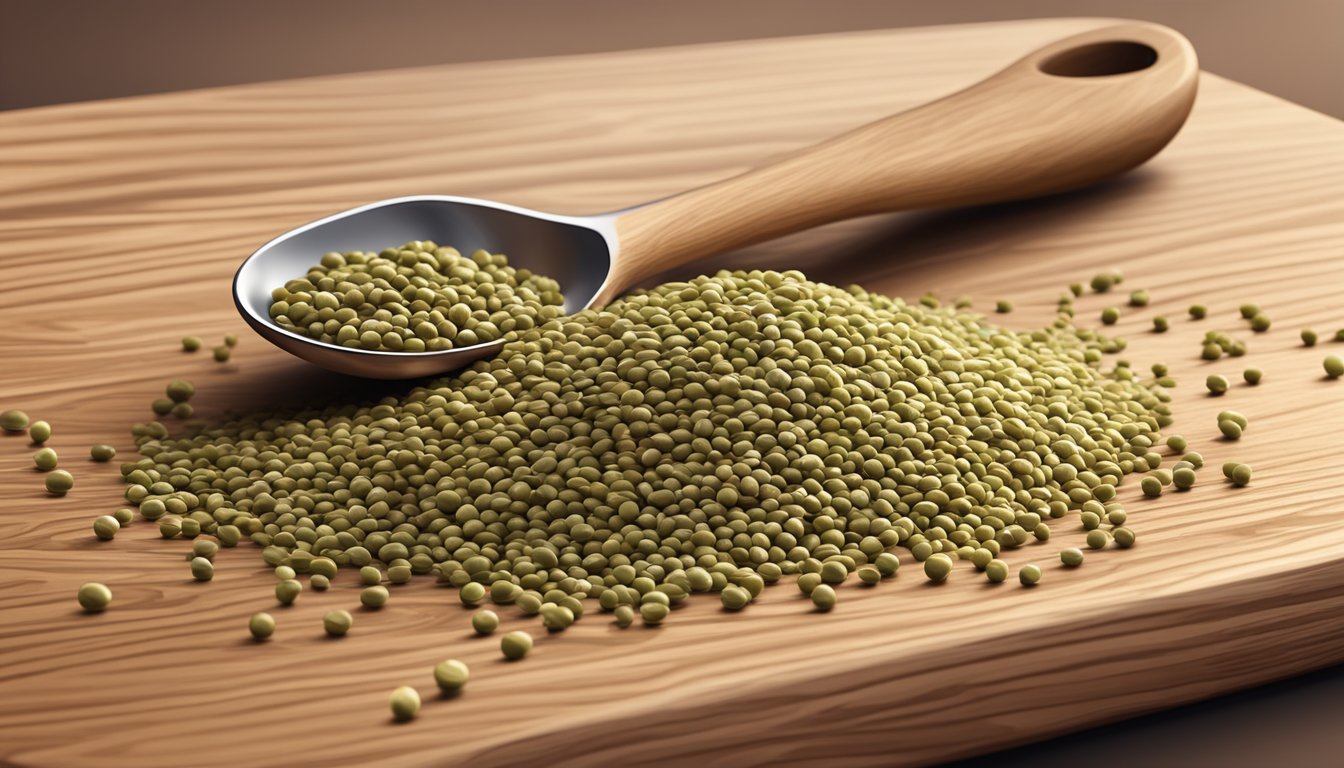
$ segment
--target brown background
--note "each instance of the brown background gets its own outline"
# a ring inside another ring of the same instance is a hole
[[[1344,60],[1344,3],[1339,0],[965,0],[957,2],[890,0],[572,0],[561,2],[387,0],[0,0],[0,109],[285,78],[474,60],[526,57],[825,32],[1051,16],[1118,16],[1156,21],[1180,29],[1194,42],[1206,69],[1338,117],[1344,117]]]
[[[1149,19],[1179,28],[1195,41],[1205,68],[1335,116],[1344,117],[1343,3],[1337,0],[1229,1],[1016,0],[948,3],[688,0],[645,2],[580,0],[558,3],[313,0],[0,0],[0,109],[274,79],[472,60],[510,58],[833,31],[1061,15],[1105,15]],[[1331,764],[1344,756],[1344,737],[1335,722],[1344,688],[1344,670],[1336,670],[974,761],[971,765],[1056,765],[1140,763],[1198,765]]]

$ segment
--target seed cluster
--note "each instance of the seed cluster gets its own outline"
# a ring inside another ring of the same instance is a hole
[[[269,316],[280,326],[315,339],[352,348],[401,352],[438,351],[498,340],[511,333],[527,331],[560,315],[563,299],[555,280],[508,266],[505,255],[479,250],[464,258],[456,249],[427,241],[412,241],[398,248],[388,248],[377,254],[369,252],[328,253],[304,276],[273,290]],[[215,350],[227,358],[229,345]]]
[[[1154,468],[1160,429],[1170,423],[1165,391],[1139,380],[1125,365],[1104,372],[1100,360],[1118,345],[1061,318],[1045,329],[1020,334],[991,326],[979,315],[809,282],[797,272],[718,273],[632,295],[607,307],[520,328],[499,354],[457,375],[369,405],[239,417],[174,438],[157,421],[136,426],[140,460],[123,465],[128,500],[172,518],[178,536],[235,528],[261,546],[267,564],[330,577],[342,566],[371,571],[360,602],[375,609],[390,598],[381,583],[434,572],[468,605],[512,603],[558,632],[583,615],[582,596],[655,625],[692,592],[719,592],[725,608],[741,609],[784,574],[816,575],[808,594],[823,611],[833,605],[834,587],[870,564],[881,579],[897,570],[891,547],[906,546],[933,580],[945,579],[961,558],[988,566],[1001,551],[1050,537],[1046,520],[1084,511],[1112,526],[1125,519],[1114,489],[1126,473]],[[276,588],[281,605],[298,598],[297,580]],[[510,657],[526,653],[516,632],[502,646]]]

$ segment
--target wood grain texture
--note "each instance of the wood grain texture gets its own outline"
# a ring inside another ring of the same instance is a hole
[[[272,609],[272,579],[251,546],[222,552],[213,584],[190,583],[181,542],[162,542],[151,525],[137,521],[109,544],[92,540],[90,519],[120,505],[116,470],[84,459],[93,441],[132,451],[127,430],[171,377],[195,380],[199,413],[397,391],[320,372],[246,335],[228,366],[177,351],[182,334],[246,333],[228,297],[231,271],[251,248],[295,224],[366,201],[410,193],[458,193],[573,213],[617,208],[725,177],[824,137],[967,86],[1044,43],[1106,21],[1057,20],[780,40],[332,77],[0,114],[0,408],[20,407],[54,424],[53,444],[80,482],[65,499],[45,498],[24,437],[0,436],[0,761],[27,766],[337,765],[593,765],[660,762],[699,765],[916,764],[973,754],[1212,695],[1344,660],[1344,458],[1334,447],[1344,423],[1344,383],[1322,381],[1320,359],[1343,345],[1298,346],[1299,327],[1344,328],[1344,125],[1207,74],[1189,123],[1168,149],[1138,171],[1101,188],[1027,204],[867,218],[751,249],[711,263],[804,268],[811,276],[912,297],[927,291],[1017,302],[1005,324],[1026,329],[1047,322],[1062,285],[1116,267],[1155,301],[1119,321],[1136,367],[1165,360],[1178,378],[1175,425],[1210,462],[1195,490],[1144,502],[1131,482],[1120,490],[1140,539],[1134,550],[1097,552],[1075,573],[1054,564],[1058,547],[1081,542],[1082,531],[1060,528],[1049,544],[1012,552],[1010,563],[1041,562],[1046,576],[1039,588],[991,587],[965,571],[933,588],[911,571],[873,591],[847,585],[833,614],[817,617],[791,587],[776,588],[742,615],[723,615],[704,599],[676,613],[663,628],[618,630],[596,616],[549,638],[522,664],[500,662],[495,641],[474,639],[454,594],[423,583],[400,588],[382,613],[358,612],[351,636],[330,642],[319,631],[323,611],[356,604],[351,572],[326,594],[307,592],[292,609]],[[457,702],[432,698],[431,665],[450,656],[472,664],[473,683]],[[1247,339],[1248,358],[1207,363],[1197,359],[1199,337],[1215,327]],[[1245,363],[1265,369],[1265,383],[1209,399],[1200,384],[1211,371],[1236,376]],[[427,695],[421,718],[406,726],[389,723],[386,695],[406,683]],[[73,594],[85,580],[104,581],[116,594],[112,610],[81,616]],[[1229,406],[1249,415],[1252,427],[1238,444],[1218,440],[1213,414]],[[270,608],[281,626],[267,645],[247,641],[246,616]],[[1276,321],[1268,334],[1250,335],[1234,307],[1256,300]],[[1251,488],[1226,488],[1216,467],[1233,457],[1257,468]],[[1197,299],[1214,309],[1208,321],[1187,321],[1183,309]],[[1123,296],[1080,300],[1083,321]],[[1171,333],[1147,333],[1154,314],[1172,317]],[[504,630],[531,625],[505,611]]]

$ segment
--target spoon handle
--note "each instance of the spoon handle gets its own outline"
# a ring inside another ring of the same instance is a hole
[[[598,301],[604,303],[642,279],[687,262],[834,221],[887,211],[993,203],[1045,195],[1088,185],[1136,167],[1160,151],[1181,128],[1196,96],[1198,68],[1195,52],[1185,37],[1167,27],[1137,22],[1123,22],[1063,39],[1036,51],[975,85],[929,104],[882,119],[737,176],[621,213],[615,221],[620,247],[612,277]]]

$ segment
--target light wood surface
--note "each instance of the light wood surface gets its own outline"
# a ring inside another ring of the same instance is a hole
[[[834,613],[819,617],[785,585],[740,615],[723,615],[705,599],[675,613],[663,628],[618,630],[595,615],[539,645],[524,663],[499,662],[496,642],[474,639],[454,594],[424,582],[397,589],[385,611],[358,614],[350,637],[331,642],[320,635],[321,613],[357,603],[350,572],[329,593],[306,592],[292,609],[273,608],[272,579],[251,546],[222,552],[213,584],[190,583],[182,544],[137,521],[109,544],[92,540],[90,519],[120,505],[116,470],[84,459],[93,441],[132,451],[127,428],[172,377],[195,380],[200,413],[395,391],[399,385],[357,383],[320,372],[246,334],[229,366],[177,351],[182,334],[247,333],[229,302],[229,275],[255,245],[296,224],[364,201],[410,193],[460,193],[572,213],[619,208],[731,175],[824,137],[960,89],[1051,40],[1107,22],[1058,20],[793,39],[336,77],[0,114],[0,408],[20,407],[54,425],[52,442],[79,483],[65,499],[45,498],[25,438],[0,438],[0,761],[26,766],[699,764],[704,765],[919,764],[990,750],[1302,672],[1344,659],[1344,458],[1335,448],[1344,425],[1344,383],[1321,380],[1321,359],[1344,345],[1298,346],[1299,327],[1344,328],[1344,125],[1207,74],[1189,122],[1167,150],[1136,172],[1104,187],[1034,203],[872,218],[749,249],[731,263],[804,268],[811,276],[912,297],[927,291],[1017,302],[1005,324],[1026,329],[1047,322],[1062,285],[1117,267],[1155,300],[1119,321],[1136,367],[1165,360],[1178,378],[1175,425],[1210,462],[1193,491],[1144,502],[1131,482],[1121,489],[1140,541],[1133,550],[1096,553],[1075,573],[1054,564],[1058,547],[1081,542],[1082,531],[1060,528],[1050,543],[1011,553],[1010,563],[1041,562],[1046,576],[1039,588],[993,587],[964,570],[940,587],[927,587],[913,568],[873,591],[846,585]],[[474,680],[459,701],[434,699],[430,667],[448,656],[471,663]],[[1218,328],[1248,340],[1248,357],[1205,364],[1196,357],[1203,331]],[[385,697],[401,684],[416,684],[427,703],[414,724],[390,724]],[[1261,367],[1266,380],[1216,399],[1202,395],[1205,374]],[[80,615],[73,594],[87,580],[108,583],[116,601],[103,615]],[[1218,440],[1213,415],[1226,407],[1247,413],[1252,425],[1239,444]],[[281,624],[271,643],[248,642],[246,616],[268,608]],[[1256,300],[1275,320],[1268,334],[1250,335],[1234,308]],[[1256,466],[1252,487],[1230,489],[1216,468],[1234,457]],[[1083,321],[1124,298],[1114,295],[1079,302]],[[1214,310],[1204,322],[1186,320],[1184,307],[1199,299]],[[1167,335],[1146,332],[1156,313],[1173,319]],[[504,630],[532,625],[505,611]]]

